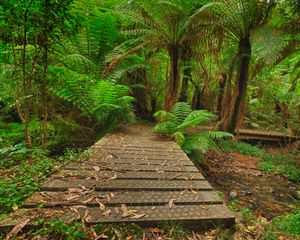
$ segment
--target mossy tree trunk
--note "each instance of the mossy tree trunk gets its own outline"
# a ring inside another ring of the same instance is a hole
[[[179,46],[174,44],[169,47],[168,51],[170,58],[170,75],[168,83],[167,92],[165,98],[164,105],[164,109],[167,111],[171,111],[171,110],[173,106],[177,101],[177,97],[179,88],[179,79],[180,81],[179,72]]]
[[[227,113],[225,118],[223,118],[222,130],[233,133],[235,132],[238,122],[241,117],[243,107],[242,105],[246,96],[246,92],[248,83],[249,75],[249,67],[251,55],[251,45],[249,37],[242,38],[239,43],[239,48],[238,55],[239,59],[238,70],[235,85],[233,91],[233,95],[230,102],[230,106]]]

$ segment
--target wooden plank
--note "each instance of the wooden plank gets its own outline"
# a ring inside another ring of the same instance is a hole
[[[174,146],[166,147],[166,145],[156,146],[150,146],[142,144],[138,145],[125,145],[111,146],[106,145],[108,144],[103,144],[97,143],[99,144],[95,144],[91,149],[95,149],[112,150],[120,150],[139,151],[144,151],[151,152],[164,151],[179,152],[183,151],[177,146]]]
[[[110,170],[119,172],[126,171],[137,171],[160,172],[192,172],[196,173],[200,171],[194,166],[168,166],[162,165],[164,166],[146,165],[138,165],[134,164],[130,165],[130,164],[126,165],[122,164],[104,164],[100,162],[90,162],[86,161],[86,162],[80,164],[75,162],[68,163],[65,167],[65,169],[70,170],[82,169],[93,170],[93,166],[98,166],[102,170]]]
[[[114,206],[122,204],[125,204],[129,206],[135,206],[148,205],[152,206],[157,205],[166,205],[172,199],[174,199],[174,204],[179,205],[186,204],[223,204],[223,203],[219,196],[214,191],[174,191],[170,192],[162,191],[134,191],[112,192],[114,197],[108,201],[105,195],[111,194],[111,192],[104,192],[94,191],[84,195],[73,195],[66,191],[64,192],[37,192],[27,199],[22,207],[31,208],[41,205],[45,208],[46,207],[61,206],[76,205],[99,206],[97,199],[107,206]]]
[[[160,222],[169,221],[181,223],[184,227],[201,228],[211,226],[217,224],[222,224],[226,226],[230,226],[234,224],[234,215],[228,211],[224,205],[203,205],[186,205],[180,206],[174,205],[171,209],[167,206],[139,206],[129,207],[129,210],[133,210],[138,214],[143,214],[142,217],[135,219],[130,216],[126,217],[122,217],[123,212],[121,207],[110,207],[106,209],[112,211],[108,216],[104,216],[102,211],[98,207],[78,208],[78,214],[67,208],[54,208],[50,210],[46,209],[33,210],[31,209],[23,209],[11,214],[8,218],[0,221],[0,228],[8,228],[19,224],[31,215],[36,214],[41,214],[41,216],[47,216],[51,212],[57,212],[56,217],[61,220],[67,221],[83,218],[87,213],[90,217],[89,224],[114,223],[116,222],[121,223],[136,223],[145,226],[157,226]]]
[[[143,160],[142,159],[146,160],[150,160],[169,161],[190,161],[187,157],[167,156],[158,156],[160,155],[154,156],[150,155],[148,156],[129,155],[127,154],[120,155],[122,154],[116,155],[106,155],[99,153],[96,152],[92,154],[90,158],[93,159],[97,158],[106,160],[115,159],[121,160],[124,159]]]
[[[66,179],[70,178],[70,180],[76,178],[86,179],[87,178],[104,178],[108,179],[112,178],[121,179],[149,179],[176,180],[204,180],[204,176],[200,173],[170,172],[159,173],[155,172],[122,172],[106,171],[102,171],[98,172],[95,170],[88,170],[82,169],[84,170],[62,170],[58,173],[51,176],[51,178],[57,178]]]
[[[118,150],[112,151],[109,150],[109,151],[97,149],[91,151],[91,154],[96,154],[102,156],[107,156],[111,155],[111,154],[119,157],[120,158],[125,155],[128,156],[137,157],[141,158],[142,157],[147,157],[149,158],[154,157],[158,157],[163,158],[161,157],[175,158],[179,158],[179,157],[183,158],[187,158],[187,155],[184,153],[170,152],[164,151],[150,152],[152,153],[147,152],[137,151],[125,151],[121,150],[117,151]]]
[[[212,190],[212,188],[208,182],[204,181],[197,180],[193,181],[179,180],[137,180],[139,181],[123,179],[121,180],[100,181],[98,182],[94,180],[81,180],[81,179],[74,181],[66,181],[58,179],[48,180],[41,188],[41,191],[64,191],[70,188],[77,188],[81,186],[99,191],[100,190],[153,190],[163,190],[167,191],[174,190],[184,190],[188,189],[203,190]]]
[[[119,159],[118,158],[114,158],[110,159],[94,156],[90,157],[87,159],[90,161],[98,162],[96,161],[110,163],[127,164],[154,165],[165,165],[172,164],[170,165],[190,166],[194,166],[193,162],[191,160],[183,159],[159,159],[139,158],[125,158],[123,157]],[[81,161],[84,162],[86,161]]]

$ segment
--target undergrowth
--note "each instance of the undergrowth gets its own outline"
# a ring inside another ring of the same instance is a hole
[[[283,176],[292,181],[296,182],[300,182],[300,169],[297,168],[296,164],[295,156],[289,154],[285,154],[277,152],[268,152],[256,146],[251,145],[247,143],[234,141],[222,140],[220,142],[220,147],[223,152],[237,152],[241,154],[253,157],[262,158],[260,159],[264,160],[258,163],[260,170],[268,174],[277,174]]]
[[[74,159],[82,157],[83,153],[80,154],[73,150],[66,150],[64,155],[56,159],[47,157],[47,152],[37,149],[29,150],[23,145],[19,145],[0,149],[0,167],[1,171],[0,186],[0,219],[5,217],[8,212],[15,210],[22,206],[22,202],[33,193],[38,190],[41,183],[54,169],[70,159]]]

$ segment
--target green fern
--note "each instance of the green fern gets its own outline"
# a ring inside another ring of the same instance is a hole
[[[53,84],[49,86],[51,93],[57,97],[66,101],[72,104],[82,111],[82,114],[89,118],[97,124],[105,125],[106,124],[114,124],[120,122],[130,122],[133,118],[133,110],[132,103],[134,99],[126,95],[129,91],[128,87],[122,85],[118,85],[102,80],[98,81],[91,76],[84,74],[77,73],[64,67],[50,67],[49,74],[53,79]]]
[[[171,112],[161,111],[156,112],[154,116],[159,123],[154,127],[154,132],[163,134],[170,138],[175,140],[182,148],[186,153],[190,154],[194,152],[205,153],[209,149],[217,149],[217,145],[214,141],[224,138],[228,138],[233,137],[232,134],[224,132],[216,131],[202,131],[191,134],[186,134],[186,129],[190,127],[195,127],[208,121],[212,119],[215,116],[213,114],[205,110],[192,111],[190,105],[184,102],[180,102],[175,104]]]

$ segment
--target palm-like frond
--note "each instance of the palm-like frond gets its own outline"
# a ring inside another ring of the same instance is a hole
[[[184,102],[180,102],[175,104],[171,112],[159,111],[154,114],[159,123],[154,127],[154,132],[161,133],[175,140],[182,148],[185,152],[189,154],[193,152],[193,151],[197,151],[202,153],[206,152],[210,148],[215,149],[218,147],[214,141],[224,138],[232,137],[232,134],[224,132],[204,131],[197,132],[193,134],[187,134],[186,129],[190,127],[194,127],[212,119],[214,116],[213,114],[207,111],[203,110],[192,111],[190,105]]]
[[[192,111],[191,107],[188,103],[184,102],[179,102],[174,105],[172,109],[172,114],[174,115],[177,126],[178,125],[182,124],[188,116]]]

